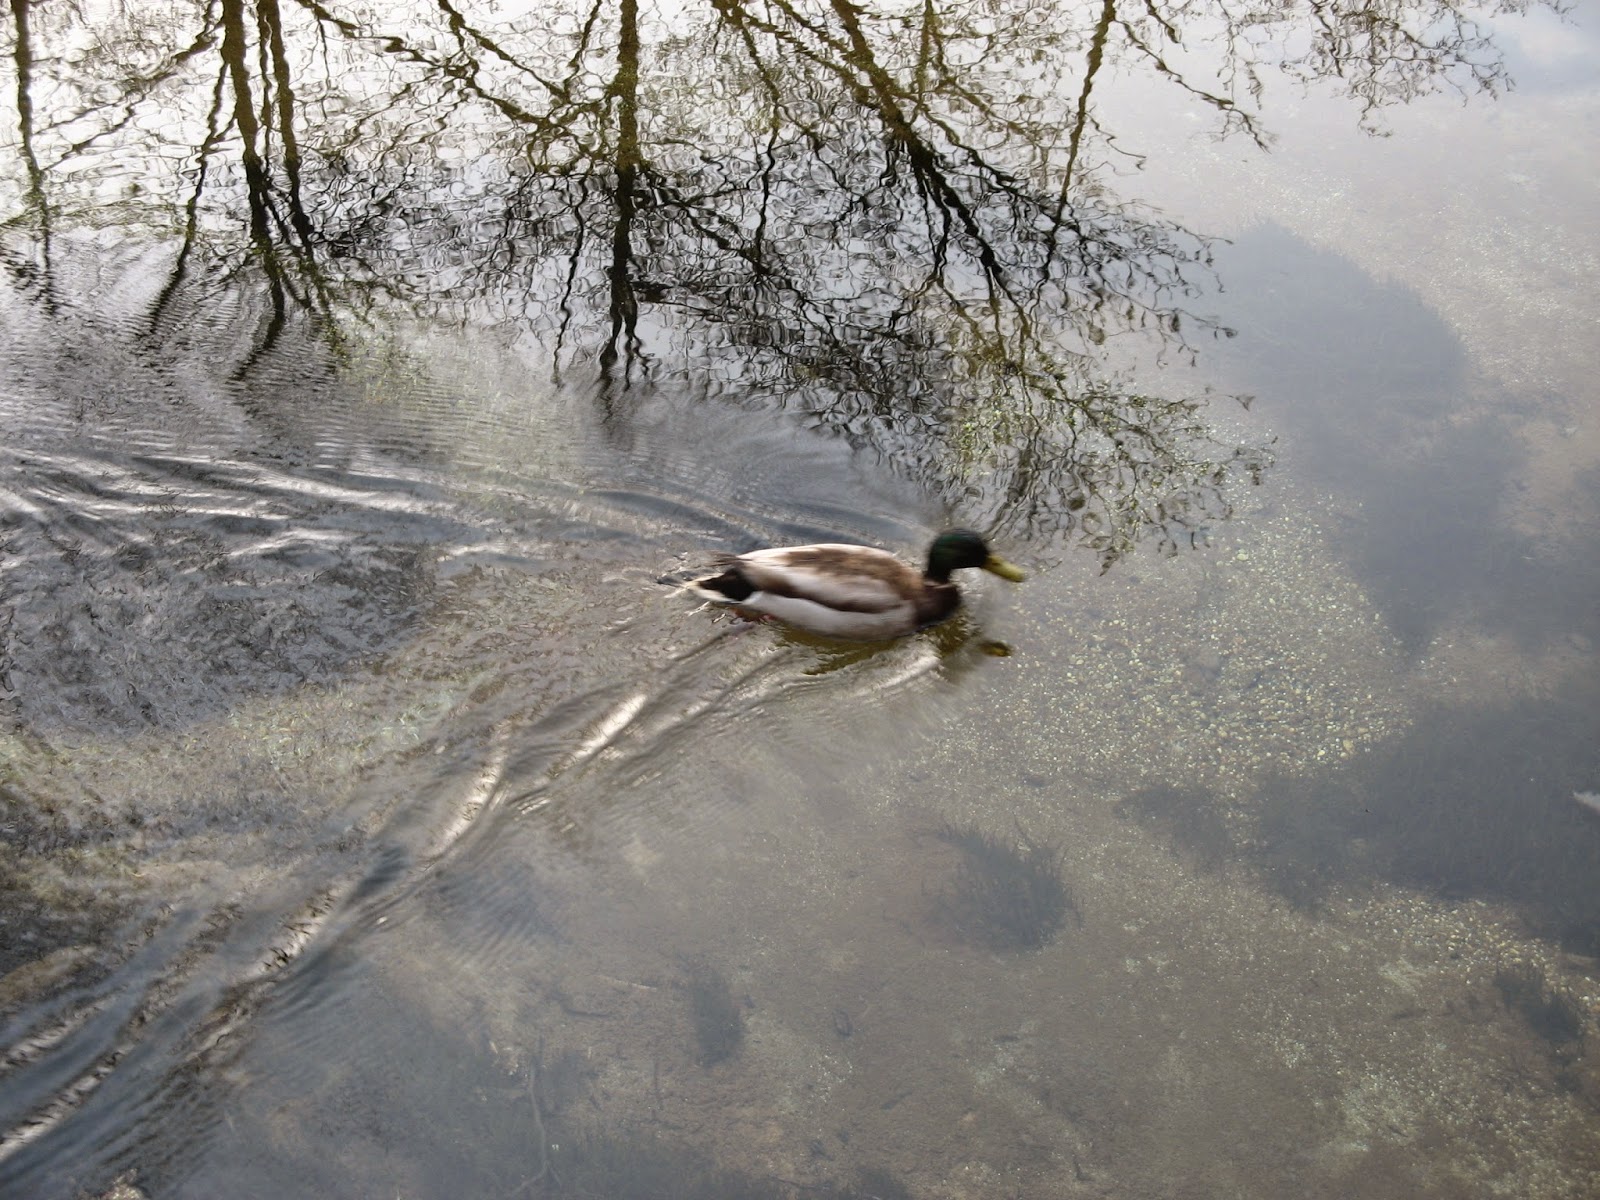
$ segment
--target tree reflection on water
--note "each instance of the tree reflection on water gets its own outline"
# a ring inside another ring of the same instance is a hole
[[[1222,0],[1065,6],[1036,1],[689,0],[677,7],[626,0],[544,0],[526,8],[223,0],[79,6],[11,2],[18,179],[4,184],[6,266],[18,290],[54,310],[53,243],[79,230],[110,227],[172,247],[142,325],[152,337],[206,298],[251,298],[253,331],[232,372],[247,375],[294,330],[340,348],[395,314],[501,326],[533,337],[559,378],[590,372],[615,400],[641,376],[681,373],[732,395],[805,412],[815,424],[875,450],[986,527],[1040,536],[1067,533],[1109,562],[1144,538],[1171,547],[1225,510],[1228,478],[1260,474],[1266,453],[1214,438],[1201,395],[1157,395],[1111,364],[1119,334],[1182,356],[1221,331],[1189,308],[1208,278],[1208,241],[1115,193],[1112,178],[1138,157],[1118,142],[1092,96],[1111,66],[1153,73],[1211,108],[1218,133],[1268,139],[1258,110],[1265,70],[1336,81],[1370,124],[1380,106],[1445,86],[1495,91],[1505,80],[1491,44],[1452,0],[1285,0],[1249,7]]]

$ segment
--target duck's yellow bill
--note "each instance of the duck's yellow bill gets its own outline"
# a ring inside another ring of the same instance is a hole
[[[1026,578],[1025,573],[1019,568],[995,555],[991,554],[983,565],[983,569],[1013,582],[1023,582]]]

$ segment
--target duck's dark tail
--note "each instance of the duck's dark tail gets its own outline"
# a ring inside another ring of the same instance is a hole
[[[730,565],[719,574],[695,580],[686,586],[713,601],[737,603],[746,600],[755,592],[756,588],[744,575],[737,565]]]

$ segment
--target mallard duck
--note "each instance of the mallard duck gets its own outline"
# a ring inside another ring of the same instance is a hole
[[[959,529],[940,534],[931,544],[924,573],[887,551],[861,545],[821,544],[760,550],[719,560],[720,573],[690,582],[686,587],[710,602],[776,618],[790,625],[832,638],[878,640],[898,637],[949,619],[961,605],[960,591],[950,578],[955,569],[980,568],[1017,583],[1026,578],[1021,570],[992,553],[979,534]]]

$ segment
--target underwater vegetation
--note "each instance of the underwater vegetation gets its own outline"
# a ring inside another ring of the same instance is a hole
[[[725,975],[715,967],[702,961],[692,961],[686,964],[686,981],[695,1041],[698,1051],[696,1059],[701,1065],[710,1066],[732,1057],[741,1047],[745,1030],[743,1011]]]
[[[1019,830],[1016,841],[993,837],[975,826],[960,828],[945,824],[936,836],[959,851],[961,860],[954,883],[939,897],[939,916],[966,939],[999,950],[1030,950],[1040,948],[1052,941],[1069,915],[1082,919],[1061,871],[1063,853],[1059,848],[1031,840]]]
[[[573,1136],[564,1133],[534,1194],[549,1200],[799,1200],[911,1200],[911,1193],[890,1173],[876,1169],[862,1170],[849,1182],[800,1183],[769,1176],[758,1176],[718,1165],[708,1156],[693,1149],[660,1141],[640,1131],[620,1131]]]
[[[1518,963],[1498,969],[1494,977],[1494,982],[1507,1008],[1519,1012],[1534,1031],[1547,1040],[1558,1045],[1577,1040],[1583,1033],[1583,1009],[1575,999],[1564,991],[1550,987],[1543,969],[1532,963]]]

